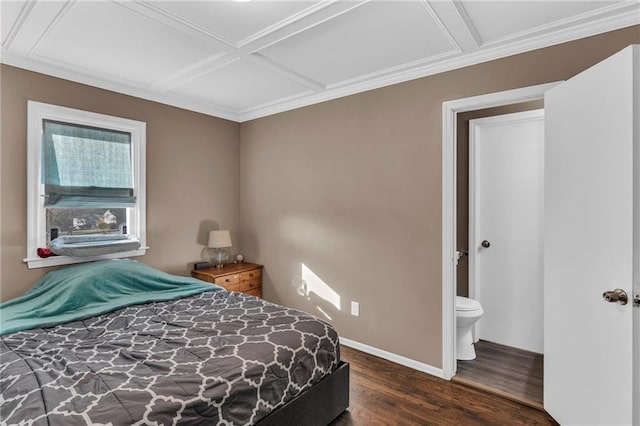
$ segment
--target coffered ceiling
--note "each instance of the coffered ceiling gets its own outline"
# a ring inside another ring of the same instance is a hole
[[[637,0],[619,1],[588,1],[383,0],[213,1],[85,1],[2,1],[0,5],[2,48],[0,60],[4,63],[87,84],[237,121],[243,121],[387,85],[600,33],[640,23],[640,4]]]

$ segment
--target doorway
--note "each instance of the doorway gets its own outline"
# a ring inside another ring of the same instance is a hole
[[[638,222],[640,167],[637,108],[640,95],[637,70],[640,65],[640,46],[629,46],[564,82],[546,90],[541,86],[443,103],[443,374],[452,377],[456,370],[455,355],[455,225],[455,126],[458,113],[483,107],[507,104],[544,95],[545,115],[544,264],[544,344],[545,358],[544,409],[561,423],[636,424],[640,418],[640,376],[633,374],[640,358],[638,334],[640,295],[638,282],[640,237]],[[634,294],[637,301],[633,306],[625,294]],[[565,299],[562,295],[570,295],[571,303]],[[617,407],[603,411],[602,407]]]
[[[543,401],[543,248],[542,243],[544,171],[544,113],[542,100],[464,113],[458,115],[457,160],[457,186],[458,246],[460,251],[470,254],[458,260],[457,295],[469,297],[479,302],[483,310],[483,315],[474,327],[476,359],[457,362],[457,372],[453,380],[507,397],[541,410]]]
[[[457,211],[457,192],[456,183],[457,161],[456,143],[458,115],[465,112],[510,105],[542,99],[545,92],[562,82],[555,82],[546,84],[451,101],[443,103],[443,261],[442,265],[443,323],[443,376],[450,380],[455,374],[457,369],[455,331],[455,297],[457,293],[457,253],[458,245],[456,225]]]

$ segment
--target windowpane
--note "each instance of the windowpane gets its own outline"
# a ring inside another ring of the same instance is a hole
[[[84,126],[68,123],[43,120],[43,173],[42,178],[45,185],[45,206],[68,207],[91,207],[95,206],[128,207],[134,206],[131,142],[131,133]]]
[[[108,234],[113,234],[126,233],[128,229],[127,224],[127,208],[121,208],[117,209],[111,208],[46,208],[46,227],[49,232],[54,228],[58,228],[58,236],[69,235]]]

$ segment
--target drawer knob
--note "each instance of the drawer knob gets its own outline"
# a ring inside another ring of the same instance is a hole
[[[249,276],[252,277],[255,275],[252,273],[250,273]]]
[[[226,282],[230,282],[231,280],[228,278],[225,279]]]

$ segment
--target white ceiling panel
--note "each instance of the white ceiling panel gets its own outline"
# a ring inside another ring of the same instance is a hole
[[[299,0],[295,1],[278,1],[268,0],[241,2],[229,1],[203,1],[172,1],[152,2],[153,6],[197,25],[208,32],[216,35],[234,44],[239,44],[244,40],[273,27],[293,16],[304,15],[305,11],[311,11],[320,1]]]
[[[473,25],[484,43],[491,43],[498,39],[514,36],[521,32],[533,29],[539,26],[551,24],[561,20],[612,5],[617,2],[607,1],[577,1],[573,0],[565,1],[554,0],[550,1],[542,0],[508,1],[467,1],[461,2]]]
[[[1,28],[1,36],[2,44],[5,44],[6,39],[14,24],[18,20],[20,13],[22,9],[25,4],[21,2],[2,1],[0,4],[0,10],[1,18],[0,22]]]
[[[102,76],[140,83],[146,85],[154,81],[165,78],[178,71],[201,60],[221,54],[221,52],[207,45],[199,39],[192,37],[137,13],[114,2],[76,2],[55,24],[42,40],[35,47],[32,54],[79,69],[84,69]]]
[[[373,1],[353,9],[334,18],[292,36],[262,50],[260,54],[314,80],[330,85],[360,76],[378,72],[415,61],[423,60],[454,51],[456,48],[423,2],[417,1],[384,2]]]
[[[0,0],[2,46],[0,62],[42,73],[237,121],[243,121],[360,92],[631,26],[640,24],[640,0],[252,0],[244,3],[224,0]]]
[[[48,1],[44,2],[28,1],[9,2],[15,4],[23,5],[15,22],[11,25],[11,29],[3,45],[3,49],[9,49],[13,52],[25,55],[29,54],[33,47],[43,36],[56,19],[65,9],[68,5],[68,1]],[[5,2],[0,0],[0,3],[4,6]]]
[[[223,107],[239,111],[294,96],[310,92],[308,88],[261,67],[246,59],[242,59],[202,75],[172,89],[171,94],[176,95],[187,96],[207,101],[215,100],[215,102]]]

